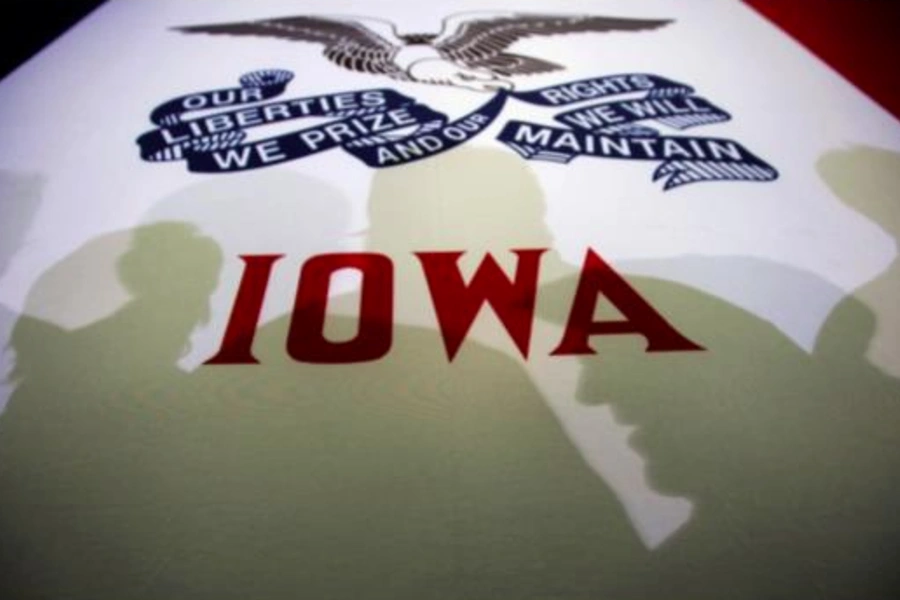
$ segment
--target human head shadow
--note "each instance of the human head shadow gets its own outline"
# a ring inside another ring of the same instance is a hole
[[[896,240],[900,241],[900,203],[897,198],[900,194],[900,152],[864,145],[832,150],[822,155],[816,163],[816,169],[819,175],[834,193],[847,205],[873,220]]]
[[[824,153],[817,162],[816,168],[821,178],[842,202],[874,221],[896,241],[900,253],[900,153],[868,146],[853,146]],[[897,307],[900,296],[900,258],[896,257],[883,273],[853,292],[874,314],[877,321],[877,329],[866,351],[869,360],[887,374],[900,378],[900,311]]]
[[[79,368],[108,369],[108,365],[133,364],[142,368],[154,366],[169,369],[185,350],[188,335],[197,324],[205,322],[209,316],[209,295],[217,284],[222,258],[219,248],[211,239],[202,236],[190,225],[168,222],[107,234],[88,242],[40,276],[33,288],[41,293],[31,293],[26,301],[26,313],[16,325],[12,339],[17,355],[15,378],[24,380],[44,369],[53,369],[58,376],[76,376]],[[97,297],[105,296],[105,286],[122,286],[129,300],[110,315],[82,326],[73,327],[64,319],[67,313],[78,314]],[[78,286],[79,274],[85,264],[109,260],[109,250],[122,249],[122,239],[127,239],[127,250],[115,260],[115,270],[107,280],[92,278],[91,282],[96,288]],[[39,318],[31,315],[47,312],[46,306],[52,302],[59,323],[49,317]],[[41,339],[46,333],[51,339]]]
[[[480,257],[484,252],[526,247],[547,247],[553,242],[545,223],[546,203],[537,177],[527,163],[509,152],[483,148],[460,148],[429,160],[380,171],[374,177],[370,194],[367,245],[371,249],[398,255],[424,250],[464,250]]]
[[[896,432],[900,426],[900,383],[871,365],[863,354],[876,326],[871,311],[851,295],[838,304],[821,328],[812,354],[803,351],[769,322],[713,296],[677,283],[645,277],[629,277],[629,282],[680,331],[707,349],[701,353],[646,353],[640,336],[595,340],[596,357],[590,357],[578,393],[584,402],[609,403],[619,417],[636,428],[630,443],[648,459],[648,475],[659,490],[690,496],[697,508],[693,520],[652,556],[655,576],[691,596],[719,590],[734,598],[798,598],[817,585],[837,597],[887,598],[898,589],[893,567],[900,521],[893,509],[900,486],[900,455]]]
[[[264,324],[289,313],[292,309],[300,265],[312,255],[346,249],[353,241],[349,234],[351,207],[349,199],[332,184],[320,178],[284,169],[263,169],[203,180],[183,188],[157,202],[142,218],[143,223],[174,221],[192,224],[204,235],[213,239],[222,250],[224,261],[218,284],[210,297],[211,319],[192,334],[190,353],[179,364],[192,371],[214,354],[221,342],[243,271],[242,255],[265,254],[285,255],[275,266],[267,287],[260,323]]]

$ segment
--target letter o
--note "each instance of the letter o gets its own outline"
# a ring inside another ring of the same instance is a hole
[[[456,141],[464,141],[467,137],[466,133],[462,130],[456,127],[450,127],[443,128],[442,132],[445,136],[451,140]]]
[[[207,98],[203,95],[193,95],[185,98],[182,104],[185,109],[190,110],[198,110],[204,108],[207,104]]]

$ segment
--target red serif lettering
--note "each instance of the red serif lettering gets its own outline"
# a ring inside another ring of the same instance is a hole
[[[646,352],[686,351],[703,350],[703,348],[685,337],[676,330],[635,290],[598,255],[588,249],[563,338],[559,345],[551,354],[555,356],[595,354],[588,341],[591,335],[640,334],[648,341]],[[616,321],[593,321],[597,300],[602,293],[626,318]]]
[[[438,252],[420,252],[416,254],[421,263],[429,288],[449,361],[454,359],[483,304],[488,303],[492,308],[523,356],[527,359],[535,307],[540,259],[546,249],[525,249],[511,251],[519,257],[514,278],[510,280],[489,253],[479,265],[470,283],[466,285],[458,267],[458,260],[464,253],[460,251]]]
[[[379,359],[389,351],[392,343],[393,299],[393,265],[389,258],[381,254],[367,253],[320,254],[308,260],[302,268],[287,344],[288,355],[300,362],[327,364],[365,362]],[[360,310],[357,335],[349,341],[335,342],[326,339],[324,333],[330,278],[336,271],[349,268],[359,270],[362,274]]]

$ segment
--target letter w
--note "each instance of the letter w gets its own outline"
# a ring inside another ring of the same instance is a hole
[[[527,359],[528,355],[535,306],[540,259],[545,249],[512,250],[518,259],[514,280],[510,280],[489,253],[478,267],[470,283],[466,285],[458,267],[458,260],[464,253],[460,251],[440,252],[420,252],[416,254],[422,265],[434,306],[449,360],[453,361],[483,304],[488,302],[523,356]]]
[[[220,152],[214,152],[213,157],[219,168],[223,170],[228,170],[234,168],[245,168],[249,162],[250,154],[250,146],[245,146],[239,150],[233,149],[227,150],[224,154]]]

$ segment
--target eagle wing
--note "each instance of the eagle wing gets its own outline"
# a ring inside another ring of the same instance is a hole
[[[337,65],[354,71],[387,75],[401,79],[407,79],[406,73],[393,62],[401,46],[392,43],[358,21],[300,16],[233,23],[187,26],[174,28],[180,32],[266,37],[297,41],[320,43],[324,45],[323,55]]]
[[[514,42],[526,37],[588,32],[630,32],[653,30],[669,24],[671,20],[651,20],[579,15],[532,15],[522,14],[488,18],[464,20],[453,32],[445,31],[435,45],[437,49],[444,58],[475,68],[487,68],[504,76],[531,74],[563,69],[562,66],[547,61],[505,52]]]

